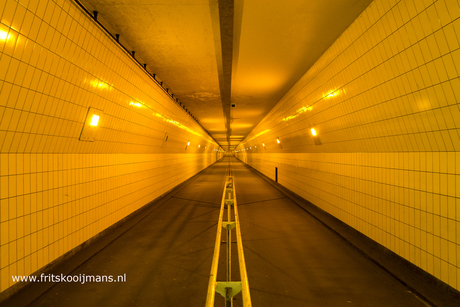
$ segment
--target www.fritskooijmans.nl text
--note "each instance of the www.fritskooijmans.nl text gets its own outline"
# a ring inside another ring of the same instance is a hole
[[[70,283],[78,283],[82,284],[89,283],[101,283],[106,282],[111,283],[122,282],[126,282],[126,274],[116,276],[110,275],[92,275],[80,274],[76,275],[54,274],[46,274],[42,273],[42,275],[12,276],[13,282],[37,282]]]

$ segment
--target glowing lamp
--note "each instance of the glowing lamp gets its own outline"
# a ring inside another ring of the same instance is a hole
[[[322,143],[319,136],[318,136],[316,131],[315,128],[311,128],[310,130],[313,137],[314,143],[317,145],[322,145]]]
[[[100,128],[98,128],[98,125],[100,120],[103,113],[103,111],[90,107],[86,116],[85,122],[82,129],[79,140],[84,141],[88,141],[93,142],[97,140],[97,138]]]
[[[6,41],[8,38],[8,33],[6,31],[0,30],[0,41]]]
[[[95,114],[93,114],[90,124],[92,126],[97,126],[99,121],[99,116]]]

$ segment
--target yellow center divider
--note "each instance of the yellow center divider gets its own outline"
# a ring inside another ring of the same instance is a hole
[[[225,298],[226,303],[225,307],[231,307],[233,304],[233,296],[242,291],[243,306],[248,307],[252,306],[249,288],[242,241],[236,197],[234,181],[232,176],[227,176],[224,189],[219,216],[215,245],[208,287],[206,303],[205,307],[214,307],[215,293],[217,292]],[[222,228],[227,229],[227,268],[226,281],[217,281],[217,274],[220,251]],[[236,228],[237,247],[241,281],[231,281],[231,230]],[[224,212],[227,209],[227,220],[223,222]],[[231,219],[231,213],[233,207],[234,220]]]

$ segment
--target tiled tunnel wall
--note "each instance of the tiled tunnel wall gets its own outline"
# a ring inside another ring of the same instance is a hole
[[[457,0],[375,0],[355,21],[260,123],[237,149],[236,156],[264,174],[274,179],[276,167],[279,183],[456,289],[460,290],[460,81],[460,8]],[[316,129],[316,138],[312,135],[311,128]]]
[[[0,292],[13,285],[12,276],[31,274],[174,187],[222,157],[219,147],[204,130],[157,85],[125,51],[72,2],[67,0],[0,0],[0,7],[0,200]],[[79,141],[89,106],[103,111],[97,130],[97,142]]]

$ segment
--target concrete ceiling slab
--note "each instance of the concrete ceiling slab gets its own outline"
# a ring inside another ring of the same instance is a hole
[[[307,71],[326,50],[372,1],[366,0],[293,0],[285,1],[263,0],[79,0],[90,11],[98,11],[98,19],[114,34],[119,34],[126,48],[136,52],[136,57],[148,65],[148,70],[155,74],[191,113],[220,145],[231,150],[242,141],[283,96]]]

